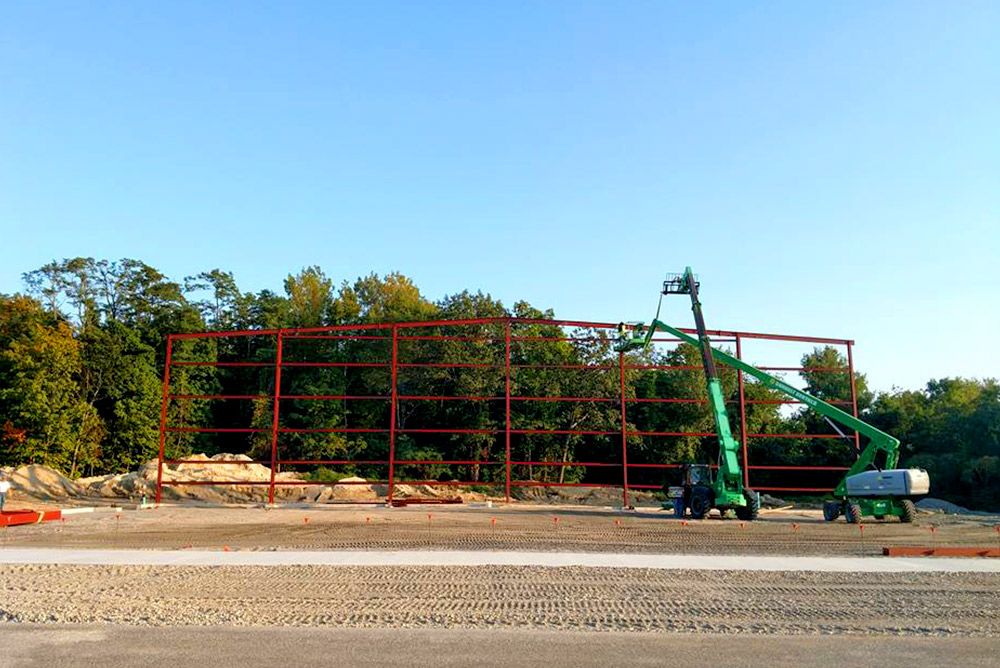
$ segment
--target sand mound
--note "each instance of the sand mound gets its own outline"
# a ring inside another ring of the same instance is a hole
[[[186,463],[163,466],[164,499],[189,499],[220,503],[266,501],[268,484],[271,478],[271,468],[253,462],[248,456],[222,453],[210,457],[202,453],[186,456]],[[158,467],[157,460],[150,460],[137,471],[82,479],[77,481],[91,497],[140,499],[143,495],[150,499],[155,495]],[[278,487],[275,495],[285,500],[303,497],[302,487]],[[299,481],[302,477],[294,473],[280,473],[275,476],[276,481]],[[173,486],[168,484],[177,481],[195,482],[193,485]],[[207,485],[212,481],[234,484]]]
[[[45,466],[32,464],[15,469],[5,467],[4,472],[10,482],[14,492],[40,499],[61,499],[77,497],[83,495],[83,490],[78,484],[54,470]]]
[[[256,462],[246,455],[222,453],[211,456],[199,453],[186,456],[185,463],[163,466],[163,500],[194,500],[212,503],[241,503],[266,502],[272,469]],[[83,478],[73,481],[54,470],[38,464],[5,470],[15,492],[38,499],[96,498],[139,501],[155,498],[158,469],[157,460],[149,460],[136,471]],[[388,485],[370,482],[361,477],[346,477],[333,484],[320,482],[276,487],[276,500],[308,503],[385,501],[388,491]],[[395,498],[441,498],[458,496],[469,501],[487,500],[487,495],[454,487],[435,488],[427,485],[396,485],[394,491]],[[308,483],[302,474],[293,472],[280,472],[274,477],[277,482]],[[195,483],[188,485],[170,485],[181,481]]]

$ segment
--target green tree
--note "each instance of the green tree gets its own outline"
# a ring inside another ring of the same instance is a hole
[[[101,446],[101,463],[105,471],[126,471],[137,467],[157,454],[158,446],[160,395],[160,381],[155,366],[155,351],[139,339],[137,333],[118,322],[112,321],[105,325],[86,328],[79,338],[82,351],[82,364],[80,374],[80,387],[84,397],[102,419],[107,431]]]
[[[79,467],[95,463],[104,428],[97,414],[81,395],[78,380],[81,370],[80,348],[69,325],[58,316],[43,312],[40,304],[29,297],[0,297],[0,424],[4,425],[5,447],[0,453],[0,458],[8,464],[39,463],[54,467],[74,475]]]

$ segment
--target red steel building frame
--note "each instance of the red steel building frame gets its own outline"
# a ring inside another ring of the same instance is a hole
[[[574,341],[612,338],[617,324],[580,321],[504,317],[283,329],[225,331],[173,334],[167,338],[162,392],[156,501],[161,501],[163,486],[206,485],[268,485],[268,501],[273,504],[276,486],[386,483],[390,502],[396,485],[503,486],[505,499],[509,500],[514,487],[596,487],[621,488],[623,505],[630,506],[629,490],[659,490],[660,484],[629,483],[629,471],[678,469],[680,463],[629,463],[629,438],[693,436],[710,438],[714,433],[630,430],[626,413],[629,405],[642,402],[705,403],[704,399],[669,397],[641,398],[627,395],[627,372],[631,370],[700,370],[699,366],[629,364],[620,352],[616,364],[592,364],[520,365],[512,363],[512,343],[524,341]],[[172,369],[186,366],[271,368],[274,374],[270,428],[223,428],[168,425],[168,406],[174,401],[189,399],[212,400],[260,400],[260,395],[188,395],[171,393]],[[243,461],[208,461],[165,458],[169,433],[270,433],[270,459],[256,461],[271,468],[270,482],[218,480],[163,480],[163,466],[189,463],[222,465],[247,463]],[[390,405],[388,424],[383,428],[285,428],[280,425],[281,400],[387,400]],[[389,368],[390,390],[385,396],[315,395],[287,395],[282,393],[282,370],[291,367]],[[493,429],[453,429],[429,426],[402,429],[397,424],[397,407],[400,401],[440,401],[444,400],[503,401],[504,427]],[[512,425],[512,404],[534,402],[616,402],[620,408],[620,426],[617,430],[556,429],[515,429]],[[280,436],[284,433],[380,433],[388,435],[388,458],[383,460],[285,460],[280,457]],[[398,387],[399,372],[408,368],[497,368],[503,372],[504,396],[479,396],[399,395]],[[512,377],[519,368],[538,367],[618,373],[618,396],[512,396]],[[511,436],[544,434],[621,437],[621,460],[611,456],[607,461],[515,461],[511,454]],[[442,434],[488,434],[503,438],[504,460],[417,460],[396,458],[397,435],[405,433]],[[753,485],[754,471],[815,472],[845,471],[847,466],[756,466],[749,461],[748,441],[758,438],[844,439],[840,434],[748,433],[746,407],[753,403],[797,404],[792,400],[747,400],[743,374],[737,371],[739,430],[742,448],[744,484],[758,491],[817,493],[831,492],[833,486],[795,486]],[[456,341],[487,341],[503,344],[503,364],[399,362],[399,342],[415,340]],[[382,362],[290,362],[283,358],[286,341],[308,339],[389,341],[389,358]],[[216,339],[230,337],[275,337],[275,358],[272,362],[236,361],[187,361],[175,359],[175,343],[188,340]],[[751,340],[803,343],[846,348],[847,368],[806,368],[795,366],[760,366],[765,370],[776,372],[812,371],[850,374],[851,398],[842,402],[857,416],[857,395],[854,381],[853,340],[722,330],[709,330],[714,343],[734,344],[736,356],[742,359],[744,342]],[[388,474],[384,480],[330,483],[278,480],[275,473],[284,465],[385,465]],[[518,479],[511,474],[514,466],[560,467],[611,467],[621,469],[620,483],[554,482]],[[458,480],[398,480],[395,470],[403,465],[503,466],[503,482]],[[503,335],[419,335],[420,330],[492,325]],[[565,332],[560,336],[518,336],[517,328],[529,325],[557,326]],[[566,336],[565,328],[594,330],[600,337]],[[856,432],[851,437],[855,451],[861,446]],[[656,342],[677,343],[679,339],[657,338]]]

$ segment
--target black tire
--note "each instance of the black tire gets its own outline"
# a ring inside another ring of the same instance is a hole
[[[693,519],[703,519],[708,513],[712,506],[708,493],[698,493],[696,492],[692,494],[690,507],[691,509],[691,515]]]
[[[835,521],[841,514],[841,503],[838,501],[832,500],[824,502],[823,511],[823,516],[825,521],[830,522]]]
[[[903,523],[912,523],[915,521],[916,513],[915,505],[911,499],[904,499],[901,503],[902,511],[900,515],[900,521]]]
[[[860,506],[857,503],[851,502],[846,505],[845,518],[848,523],[855,524],[859,524],[862,518]]]
[[[741,507],[736,507],[735,511],[738,519],[745,521],[754,521],[758,518],[760,509],[759,499],[758,495],[751,490],[745,488],[744,493],[744,497],[746,501],[746,505]]]
[[[686,510],[683,502],[679,504],[675,503],[674,506],[674,514],[675,518],[682,519],[685,515]]]

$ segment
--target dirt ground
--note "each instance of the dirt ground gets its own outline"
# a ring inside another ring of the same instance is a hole
[[[338,549],[469,549],[715,554],[878,555],[885,545],[943,545],[1000,546],[999,518],[986,516],[949,516],[938,513],[921,513],[916,523],[907,526],[896,521],[867,522],[861,527],[843,522],[825,523],[817,511],[765,511],[758,522],[715,519],[680,521],[654,509],[625,512],[602,508],[512,505],[507,507],[413,506],[402,508],[321,505],[296,508],[163,506],[154,510],[126,510],[119,514],[107,511],[71,516],[66,521],[19,527],[0,532],[0,546],[153,549],[311,550]]]

